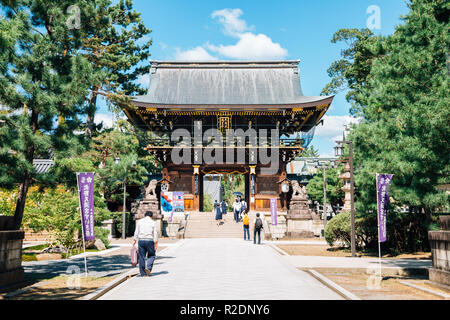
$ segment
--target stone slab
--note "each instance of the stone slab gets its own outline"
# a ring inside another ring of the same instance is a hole
[[[450,273],[449,271],[432,268],[429,268],[429,280],[434,282],[450,286]]]
[[[6,272],[0,272],[0,287],[11,285],[11,284],[23,281],[24,277],[24,269],[20,267]]]

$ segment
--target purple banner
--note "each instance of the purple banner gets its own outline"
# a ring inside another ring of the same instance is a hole
[[[389,188],[392,178],[393,174],[378,174],[377,189],[378,221],[379,227],[378,225],[379,231],[378,229],[379,235],[379,242],[383,242],[386,241],[386,223],[387,209],[389,201]]]
[[[271,198],[270,201],[270,205],[272,220],[272,225],[277,225],[277,199],[275,198]]]
[[[77,173],[78,186],[80,203],[82,223],[83,223],[84,239],[87,240],[95,240],[94,225],[94,173]]]

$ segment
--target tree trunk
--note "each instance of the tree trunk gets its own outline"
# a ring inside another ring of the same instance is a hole
[[[16,204],[16,208],[14,216],[14,221],[13,230],[19,230],[22,222],[26,199],[27,194],[32,178],[29,172],[25,172],[20,185],[18,193],[18,198]],[[38,113],[34,110],[32,110],[31,118],[30,121],[30,125],[34,134],[36,133],[38,125]],[[26,153],[26,158],[28,162],[33,163],[34,154],[35,150],[35,146],[30,141]]]
[[[89,106],[87,114],[86,125],[86,134],[91,138],[95,127],[95,123],[96,103],[98,94],[93,92],[92,91],[89,101]],[[96,87],[93,91],[96,91],[100,88]]]

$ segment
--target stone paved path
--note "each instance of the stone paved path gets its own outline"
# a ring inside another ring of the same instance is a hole
[[[338,294],[323,285],[308,274],[293,267],[271,248],[265,245],[255,245],[251,242],[238,239],[185,239],[180,241],[175,245],[164,250],[155,262],[152,277],[133,277],[105,294],[101,299],[170,299],[174,300],[189,299],[223,300],[230,299],[245,300],[272,299],[277,300],[300,299],[343,299]]]

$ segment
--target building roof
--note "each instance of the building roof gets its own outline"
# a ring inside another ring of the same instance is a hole
[[[286,61],[230,61],[196,62],[162,61],[152,61],[149,77],[149,89],[147,95],[131,97],[134,103],[139,106],[152,106],[156,107],[175,106],[217,106],[240,107],[244,105],[261,106],[286,107],[286,105],[308,107],[331,103],[333,96],[304,96],[302,92],[298,64],[300,60],[288,60]]]
[[[37,173],[40,174],[46,173],[54,164],[53,160],[49,159],[34,159],[33,161],[33,165],[36,170]]]

